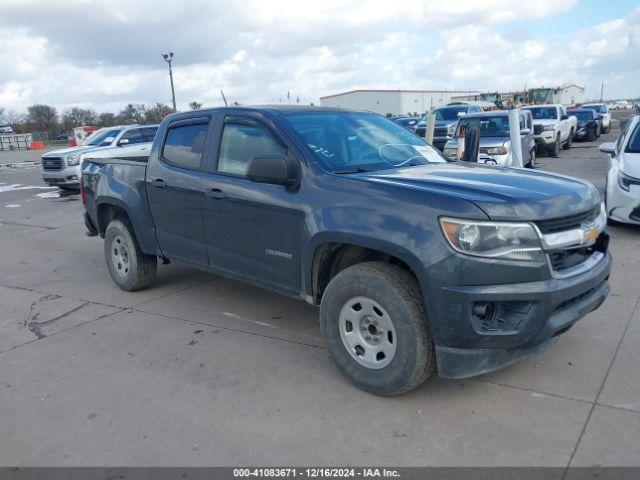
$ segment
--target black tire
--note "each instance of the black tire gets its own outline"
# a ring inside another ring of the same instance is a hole
[[[157,274],[157,257],[153,255],[147,255],[141,251],[133,233],[133,229],[127,219],[119,218],[110,222],[105,232],[104,243],[105,260],[111,276],[114,281],[122,290],[129,291],[139,290],[147,287],[153,283]],[[111,254],[117,250],[119,258],[125,258],[122,252],[126,252],[126,261],[119,262],[117,266]]]
[[[589,129],[588,132],[587,137],[587,141],[591,142],[595,141],[597,136],[595,130],[593,129]]]
[[[526,168],[529,168],[534,169],[536,166],[536,149],[535,147],[531,150],[530,155],[530,159],[526,166]]]
[[[602,132],[605,134],[609,133],[610,129],[610,125],[609,127],[603,127]]]
[[[323,294],[320,311],[320,323],[322,335],[330,357],[347,379],[360,388],[376,395],[389,396],[403,394],[417,387],[425,381],[436,369],[435,350],[428,324],[420,290],[415,278],[405,270],[395,265],[379,262],[365,262],[346,268],[333,278]],[[395,331],[396,352],[389,364],[380,369],[370,368],[363,365],[354,358],[341,338],[339,322],[340,313],[343,307],[356,297],[366,297],[375,301],[387,312],[392,320]]]
[[[568,150],[571,148],[573,140],[574,132],[573,128],[572,128],[569,133],[569,135],[563,147],[564,150]]]
[[[557,157],[559,156],[560,146],[560,134],[558,134],[555,141],[551,147],[550,145],[548,152],[549,156],[553,157]]]
[[[78,192],[80,191],[80,187],[78,186],[64,186],[58,185],[58,188],[61,190],[65,191]]]

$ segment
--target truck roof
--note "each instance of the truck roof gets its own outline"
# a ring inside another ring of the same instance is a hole
[[[174,113],[164,118],[179,118],[187,116],[189,117],[199,113],[218,112],[222,111],[231,113],[236,112],[245,112],[250,111],[266,113],[278,115],[284,115],[292,113],[313,112],[351,112],[374,113],[366,110],[358,110],[335,107],[300,105],[286,105],[278,104],[272,105],[268,104],[266,105],[259,105],[225,106],[208,108],[192,111]]]

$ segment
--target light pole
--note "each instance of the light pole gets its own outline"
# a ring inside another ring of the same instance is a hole
[[[177,110],[176,106],[175,93],[172,72],[172,65],[171,67],[173,56],[174,58],[174,54],[175,53],[171,52],[167,54],[162,54],[164,61],[168,63],[169,67],[169,71],[171,87],[172,97],[173,109],[175,113]]]

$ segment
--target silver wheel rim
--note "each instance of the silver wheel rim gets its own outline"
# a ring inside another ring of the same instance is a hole
[[[367,297],[355,297],[344,303],[339,315],[339,328],[342,341],[349,354],[361,365],[371,369],[380,369],[389,365],[395,356],[397,345],[397,338],[395,329],[391,318],[385,309],[375,301]]]
[[[115,271],[120,277],[125,278],[128,276],[130,269],[130,260],[127,243],[122,236],[118,235],[112,239],[110,252],[112,264]]]

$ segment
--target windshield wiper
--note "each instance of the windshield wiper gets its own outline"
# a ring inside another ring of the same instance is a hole
[[[364,168],[360,167],[356,167],[358,168],[348,169],[336,170],[332,170],[332,173],[337,174],[346,174],[361,173],[368,172],[368,170]]]

